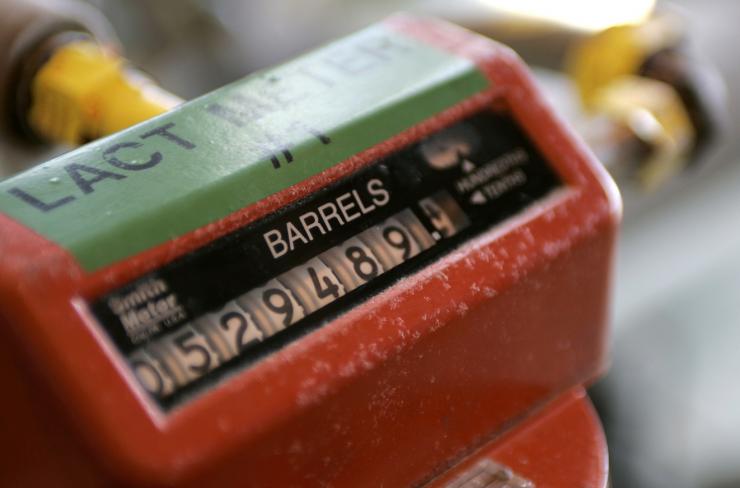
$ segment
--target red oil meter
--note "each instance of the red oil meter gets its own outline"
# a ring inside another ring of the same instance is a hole
[[[0,425],[4,440],[0,480],[7,486],[457,486],[603,487],[607,481],[604,437],[582,388],[602,372],[612,255],[620,209],[618,194],[603,170],[549,109],[515,54],[487,39],[441,22],[398,16],[278,67],[246,78],[149,121],[69,153],[0,183],[0,380],[4,393]]]

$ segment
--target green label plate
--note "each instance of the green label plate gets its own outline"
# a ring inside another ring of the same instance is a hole
[[[0,211],[69,250],[86,270],[93,271],[194,230],[308,178],[487,88],[488,82],[470,61],[456,57],[379,24],[270,70],[255,74],[197,99],[163,115],[70,152],[0,183]]]

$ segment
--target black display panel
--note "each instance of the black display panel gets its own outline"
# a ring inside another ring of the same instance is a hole
[[[487,111],[472,116],[372,164],[283,209],[215,241],[92,302],[92,311],[133,369],[141,384],[165,410],[202,391],[232,372],[241,369],[324,324],[407,275],[413,273],[466,240],[489,229],[563,184],[513,119],[506,113]]]

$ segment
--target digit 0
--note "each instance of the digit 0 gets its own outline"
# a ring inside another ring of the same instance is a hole
[[[155,367],[145,360],[139,359],[131,362],[131,365],[140,384],[150,393],[158,397],[164,396],[164,381],[159,372]]]
[[[172,393],[175,388],[174,382],[164,370],[154,357],[145,349],[138,349],[129,359],[132,368],[139,382],[147,391],[156,396],[162,398]]]

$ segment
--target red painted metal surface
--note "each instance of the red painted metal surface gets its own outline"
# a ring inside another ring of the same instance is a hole
[[[577,387],[566,392],[523,421],[502,437],[484,446],[442,476],[430,483],[427,488],[443,488],[472,469],[482,461],[489,459],[512,470],[515,474],[532,482],[537,488],[571,488],[575,487],[606,488],[608,481],[608,460],[606,442],[599,420],[584,390]]]
[[[611,264],[620,208],[614,187],[599,165],[548,108],[522,64],[511,51],[481,37],[436,21],[397,17],[390,20],[394,27],[429,43],[473,59],[492,82],[492,88],[292,188],[239,211],[204,230],[198,230],[92,274],[86,274],[66,251],[0,214],[0,328],[3,444],[0,459],[0,484],[31,486],[407,486],[422,483],[440,474],[472,450],[495,438],[566,390],[593,380],[603,371]],[[258,218],[436,130],[488,106],[504,107],[514,115],[568,187],[346,313],[325,327],[284,348],[189,403],[164,415],[135,386],[135,380],[83,303]]]

